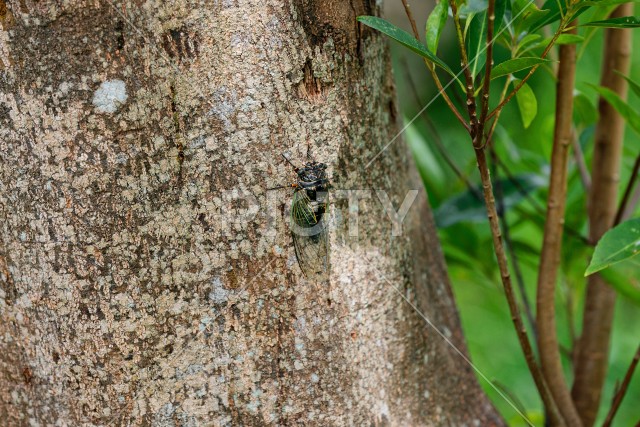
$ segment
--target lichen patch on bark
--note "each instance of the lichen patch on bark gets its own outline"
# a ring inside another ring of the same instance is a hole
[[[96,109],[97,112],[104,113],[114,113],[121,105],[125,103],[128,98],[128,96],[125,83],[121,80],[116,79],[112,80],[108,80],[100,84],[99,88],[94,93],[92,103]],[[65,89],[62,87],[61,91]]]

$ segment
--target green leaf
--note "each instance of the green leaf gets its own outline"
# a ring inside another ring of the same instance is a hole
[[[532,2],[527,0],[513,0],[512,7],[512,13],[515,22],[514,26],[515,30],[515,34],[519,36],[522,32],[532,33],[536,30],[532,27],[536,25],[540,22],[545,22],[550,13],[549,3],[553,3],[551,9],[559,9],[556,2],[559,0],[547,0],[541,10]]]
[[[542,6],[542,10],[546,10],[548,12],[544,15],[539,17],[538,19],[531,23],[531,27],[527,30],[531,33],[544,26],[560,20],[561,16],[566,13],[567,8],[564,1],[552,0],[547,0]]]
[[[453,76],[455,76],[452,70],[431,51],[418,40],[405,31],[399,28],[387,21],[381,18],[373,16],[360,16],[356,19],[362,23],[381,32],[421,56],[439,66]]]
[[[498,34],[498,33],[503,22],[504,16],[507,6],[508,0],[495,0],[494,15],[495,16],[494,23],[494,35]]]
[[[616,28],[636,28],[640,27],[640,18],[633,16],[622,17],[609,19],[605,20],[588,22],[580,25],[582,26]]]
[[[621,76],[628,82],[629,86],[636,95],[640,97],[640,84],[639,84],[632,80],[628,77],[616,70],[614,70],[615,72]]]
[[[526,82],[516,93],[516,98],[524,128],[528,128],[531,123],[537,115],[537,101],[534,93]],[[519,84],[520,80],[514,78],[513,83],[514,89]]]
[[[419,172],[427,188],[443,188],[445,181],[445,175],[440,164],[436,158],[429,144],[415,124],[409,125],[406,129],[406,140],[411,150]],[[405,123],[410,121],[406,118]]]
[[[548,0],[543,4],[542,9],[548,12],[546,15],[542,16],[534,22],[532,22],[528,31],[532,33],[545,26],[553,23],[561,19],[561,17],[569,13],[571,14],[571,18],[566,21],[574,20],[591,7],[582,2],[575,4],[561,0]],[[606,0],[597,0],[596,3],[601,4]],[[568,7],[569,4],[572,7]]]
[[[585,276],[595,273],[617,263],[634,256],[640,253],[640,218],[637,218],[625,221],[608,231],[601,237],[597,244],[591,261],[585,272]]]
[[[598,118],[598,113],[595,107],[592,102],[585,94],[579,92],[574,95],[574,101],[573,120],[576,125],[588,126],[596,122]]]
[[[597,31],[602,31],[597,27],[586,27],[584,31],[581,32],[585,39],[585,42],[581,46],[578,52],[577,58],[580,59],[584,53],[591,40]],[[595,20],[602,20],[608,18],[611,13],[616,7],[616,5],[608,5],[610,6],[598,7],[594,7],[593,13],[591,14],[590,19]]]
[[[467,37],[467,49],[469,65],[471,72],[471,74],[474,78],[484,65],[486,61],[486,49],[487,27],[487,20],[486,11],[473,15],[469,30]]]
[[[640,279],[637,272],[640,271],[640,259],[636,257],[630,258],[617,264],[600,271],[600,275],[605,281],[609,285],[613,288],[620,294],[626,297],[637,305],[640,305]]]
[[[571,44],[575,44],[580,43],[584,41],[584,37],[580,35],[574,34],[562,34],[556,39],[555,43],[556,45]],[[538,46],[545,47],[551,42],[552,38],[546,38],[538,43]]]
[[[585,1],[579,2],[578,5],[582,7],[585,6],[594,6],[598,7],[603,6],[615,6],[621,4],[633,2],[637,2],[639,0],[587,0]]]
[[[555,44],[559,45],[574,44],[580,43],[584,41],[584,37],[580,35],[576,34],[561,34],[556,40]]]
[[[551,62],[550,60],[534,57],[525,57],[521,58],[517,58],[506,61],[499,64],[492,69],[491,75],[491,79],[493,79],[532,67],[537,64],[547,62]]]
[[[607,88],[586,83],[590,87],[597,91],[609,104],[613,106],[616,110],[625,120],[628,125],[636,132],[640,135],[640,114],[638,113],[625,102],[618,94]]]
[[[488,7],[488,0],[468,0],[459,7],[458,12],[458,16],[461,18],[465,18],[473,14],[485,11]]]
[[[472,221],[477,222],[486,220],[486,211],[483,199],[478,199],[472,190],[467,190],[444,201],[434,213],[435,220],[438,227],[444,228],[463,221]],[[542,176],[531,174],[524,174],[513,177],[513,181],[509,179],[503,179],[499,181],[503,191],[505,208],[508,209],[514,206],[522,200],[528,194],[536,189],[546,185],[546,181]],[[476,186],[475,190],[477,194],[482,194],[482,189]]]
[[[486,42],[489,22],[488,21],[486,11],[476,15],[471,23],[469,35],[468,50],[470,54],[469,58],[472,74],[475,77],[485,67],[487,59],[487,50]],[[498,35],[503,21],[507,6],[508,0],[495,0],[493,30],[494,44],[498,41]],[[484,73],[482,78],[484,81]]]
[[[542,37],[541,35],[537,34],[527,34],[519,41],[516,50],[516,54],[517,56],[518,52],[527,50],[525,48],[535,42]]]
[[[427,20],[425,32],[427,47],[430,51],[436,53],[441,33],[446,23],[448,16],[448,4],[446,0],[440,0],[432,11]]]

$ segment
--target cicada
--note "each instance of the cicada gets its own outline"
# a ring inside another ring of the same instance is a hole
[[[296,182],[290,186],[294,189],[290,215],[290,223],[295,252],[298,263],[302,271],[307,277],[320,276],[327,272],[329,263],[328,224],[328,191],[331,185],[326,171],[327,167],[325,163],[308,162],[301,168],[296,167],[287,157],[283,155],[285,159],[294,169],[297,175]]]

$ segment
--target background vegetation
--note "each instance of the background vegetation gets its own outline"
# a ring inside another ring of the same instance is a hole
[[[537,424],[541,425],[543,418],[542,406],[521,352],[504,298],[483,203],[469,191],[469,184],[478,186],[480,181],[474,153],[467,134],[440,96],[433,100],[438,92],[420,57],[396,43],[391,43],[394,69],[401,112],[408,127],[404,136],[413,151],[435,213],[467,341],[474,363]],[[553,140],[555,105],[555,82],[553,64],[538,70],[529,83],[537,102],[537,114],[526,128],[515,98],[505,108],[495,133],[494,140],[499,167],[493,161],[492,170],[494,183],[499,182],[505,196],[506,218],[528,298],[534,312],[536,282],[543,232],[550,168],[549,163]],[[572,156],[569,162],[566,218],[559,286],[557,295],[558,331],[566,376],[571,379],[571,350],[579,333],[586,280],[583,276],[593,250],[578,237],[588,235],[587,196],[576,159]],[[578,28],[578,34],[586,38],[578,47],[574,120],[587,167],[591,165],[594,129],[598,116],[597,108],[598,94],[588,85],[599,83],[602,64],[603,31],[595,31],[591,28]],[[611,403],[616,383],[622,379],[639,342],[640,309],[628,297],[619,296],[616,306],[607,380],[597,423],[601,424]],[[638,421],[637,403],[640,399],[640,376],[636,374],[613,425],[630,426]],[[626,126],[619,194],[628,181],[634,162],[640,151],[640,137]],[[460,64],[453,25],[449,19],[441,37],[438,53],[448,64]],[[507,402],[484,382],[484,388],[510,425],[526,425]],[[386,3],[386,18],[407,31],[411,29],[401,2],[392,0]],[[416,3],[412,7],[419,29],[423,28],[434,4]],[[460,111],[464,111],[465,94],[453,85],[448,92]],[[640,52],[636,49],[632,54],[631,77],[640,75]],[[629,89],[628,103],[636,111],[640,111],[640,95]],[[506,50],[499,45],[494,53],[496,64],[508,58]],[[492,86],[492,97],[498,97],[501,84]],[[634,31],[634,46],[640,46],[640,32]],[[581,15],[581,21],[590,21],[593,10]],[[432,104],[413,122],[415,115],[433,99]],[[628,277],[637,284],[640,273],[635,269],[635,277]],[[515,74],[521,78],[526,70]],[[632,217],[638,217],[637,207]]]

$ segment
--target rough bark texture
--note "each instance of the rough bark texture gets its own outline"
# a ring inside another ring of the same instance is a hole
[[[461,349],[465,345],[424,193],[410,211],[401,237],[391,237],[391,224],[376,197],[359,202],[359,237],[349,236],[347,199],[335,199],[330,211],[346,219],[330,232],[331,272],[327,284],[306,280],[298,269],[284,215],[291,196],[287,190],[268,192],[264,189],[291,182],[292,171],[279,155],[287,151],[296,162],[305,161],[309,146],[312,158],[327,163],[335,188],[386,190],[397,209],[409,188],[418,188],[405,146],[396,142],[367,170],[364,166],[396,132],[396,111],[388,55],[383,38],[356,26],[355,15],[378,13],[374,6],[356,1],[215,1],[210,4],[177,2],[0,1],[0,62],[2,66],[0,85],[0,203],[2,224],[0,242],[0,418],[11,425],[298,425],[488,425],[500,422],[478,386],[470,369],[400,296],[408,298]]]

